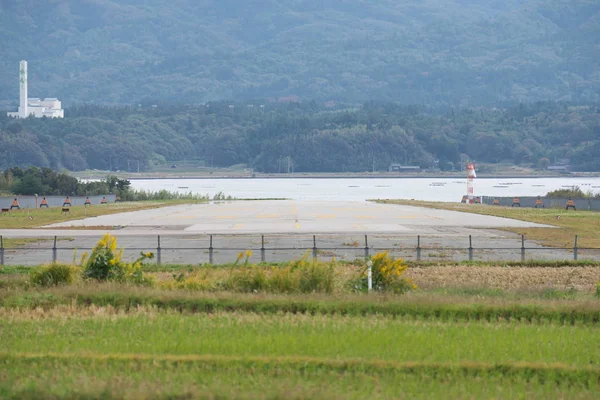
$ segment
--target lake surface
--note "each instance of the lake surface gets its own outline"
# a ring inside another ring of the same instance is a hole
[[[164,179],[132,180],[132,188],[151,191],[167,190],[173,192],[215,195],[220,192],[238,198],[287,198],[297,200],[330,200],[363,201],[369,199],[413,199],[417,200],[453,202],[459,201],[466,192],[466,179],[451,178],[443,179],[430,178],[356,179],[286,179],[275,178],[271,179]],[[475,196],[531,196],[544,195],[550,191],[564,188],[568,186],[578,186],[585,192],[600,193],[600,178],[522,178],[475,179]]]

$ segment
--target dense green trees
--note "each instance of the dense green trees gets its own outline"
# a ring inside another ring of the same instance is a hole
[[[290,98],[360,102],[376,99],[412,104],[476,106],[501,106],[507,103],[543,100],[600,101],[600,3],[596,0],[431,0],[409,1],[381,0],[199,0],[56,1],[4,0],[0,2],[0,108],[18,105],[18,60],[29,59],[30,96],[56,96],[69,105],[91,102],[102,104],[153,104],[156,99],[196,104],[217,99]]]
[[[157,108],[109,108],[86,106],[68,109],[65,120],[36,119],[16,120],[0,116],[0,169],[34,166],[61,169],[79,170],[88,168],[106,170],[148,171],[159,163],[187,159],[201,160],[208,166],[226,167],[235,164],[246,164],[261,172],[308,171],[332,172],[386,170],[390,163],[415,164],[425,168],[436,166],[444,170],[460,167],[468,159],[481,163],[505,161],[540,168],[567,158],[575,169],[600,171],[600,114],[598,105],[571,105],[563,103],[536,103],[505,109],[448,109],[444,111],[421,107],[369,102],[360,107],[319,107],[314,102],[280,105],[267,103],[262,109],[257,102],[251,109],[246,104],[221,102],[195,107],[161,105]]]
[[[108,176],[104,181],[85,182],[81,182],[65,173],[59,173],[48,168],[44,168],[30,167],[24,170],[18,167],[14,167],[0,172],[0,192],[5,192],[20,195],[38,195],[42,196],[51,195],[89,195],[115,193],[126,192],[129,188],[131,182],[112,176]]]

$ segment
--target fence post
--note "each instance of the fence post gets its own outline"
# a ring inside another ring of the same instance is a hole
[[[159,265],[160,266],[162,261],[161,246],[161,240],[160,235],[158,235],[157,240],[157,265]]]
[[[209,253],[209,264],[211,264],[211,266],[214,262],[214,257],[213,259],[214,253],[213,255],[214,250],[213,245],[213,235],[210,235]]]
[[[472,235],[469,235],[469,244],[468,253],[469,261],[473,261],[473,254],[472,239]]]
[[[52,262],[55,263],[57,262],[57,236],[54,236],[53,246],[52,251],[53,254],[52,258]]]
[[[365,254],[365,259],[369,259],[370,254],[369,253],[368,241],[368,237],[369,236],[365,235],[365,246],[364,250]]]
[[[4,251],[3,238],[0,234],[0,266],[3,266],[4,264]]]
[[[265,235],[261,235],[261,262],[266,262],[266,253],[264,243],[265,245],[264,236]]]
[[[420,239],[420,235],[418,235],[417,240],[417,261],[420,262],[421,260],[421,252]]]
[[[577,261],[578,259],[578,235],[575,235],[574,250],[573,248],[574,254],[574,260]]]
[[[317,252],[316,239],[316,235],[313,235],[313,246],[312,253],[313,259],[316,259],[317,257]]]
[[[521,235],[521,240],[522,244],[521,249],[521,262],[525,262],[525,242],[524,235]]]

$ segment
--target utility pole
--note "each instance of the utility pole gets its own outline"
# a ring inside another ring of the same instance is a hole
[[[140,163],[138,159],[137,164],[137,171],[139,174],[140,170]]]

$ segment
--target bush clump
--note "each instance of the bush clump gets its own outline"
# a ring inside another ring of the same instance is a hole
[[[401,294],[417,288],[415,284],[409,279],[402,276],[404,272],[408,269],[408,265],[401,259],[395,259],[390,256],[388,251],[376,254],[370,259],[372,271],[372,290],[382,292],[386,291]],[[368,267],[365,267],[358,278],[350,282],[352,290],[358,292],[368,292]]]
[[[107,233],[95,246],[89,258],[85,254],[82,258],[83,273],[83,277],[89,279],[94,279],[100,281],[111,281],[150,285],[154,283],[150,277],[144,276],[142,269],[144,260],[153,258],[154,254],[150,252],[146,253],[140,253],[140,257],[133,262],[129,263],[122,261],[123,249],[117,250],[117,241],[115,237]]]
[[[71,284],[79,278],[81,273],[80,269],[72,265],[53,263],[54,264],[44,265],[39,267],[31,271],[30,276],[30,280],[33,284],[46,287]]]
[[[571,198],[586,198],[591,197],[589,193],[587,194],[583,192],[579,186],[575,186],[571,188],[560,189],[548,192],[545,197],[554,198],[564,198],[562,197]]]
[[[237,260],[227,277],[221,285],[224,289],[242,292],[298,293],[332,293],[334,289],[335,277],[335,262],[326,263],[314,259],[309,261],[307,256],[281,267],[266,268],[261,266],[248,266],[248,259],[251,255],[251,251],[239,255]],[[246,261],[242,267],[235,268],[238,262],[243,258],[246,254]]]

